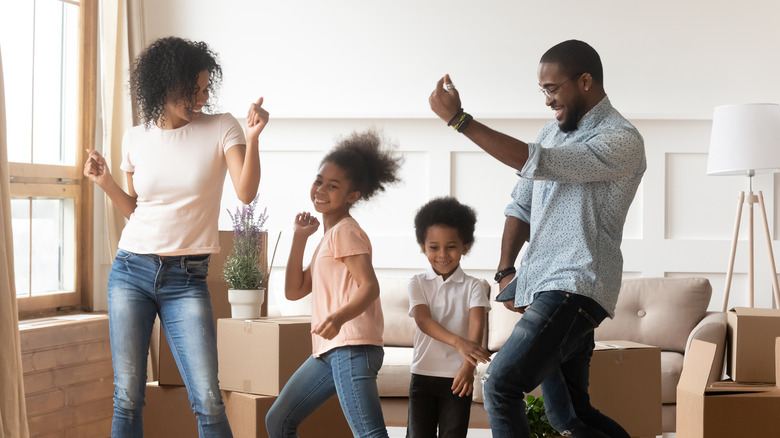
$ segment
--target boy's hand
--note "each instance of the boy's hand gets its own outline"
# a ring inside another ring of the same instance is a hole
[[[470,395],[473,391],[474,373],[474,367],[464,361],[464,363],[453,380],[453,384],[451,388],[454,394],[462,397]]]
[[[461,337],[454,346],[461,355],[463,355],[467,362],[476,367],[478,363],[486,363],[490,361],[490,352],[479,344],[476,343]]]
[[[296,215],[294,223],[294,233],[302,235],[306,237],[310,236],[316,232],[319,226],[319,222],[317,218],[308,212],[301,212]]]

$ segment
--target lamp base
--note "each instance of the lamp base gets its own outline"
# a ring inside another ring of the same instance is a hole
[[[776,268],[769,229],[763,197],[763,193],[759,190],[756,195],[751,190],[747,195],[741,190],[739,197],[735,225],[727,271],[722,310],[725,313],[728,309],[728,303],[739,232],[743,205],[747,204],[748,208],[748,237],[749,253],[748,276],[749,286],[748,290],[749,296],[749,307],[754,307],[754,232],[753,225],[754,221],[753,212],[753,204],[758,203],[761,210],[760,212],[763,224],[765,242],[767,247],[771,271],[774,301],[773,307],[777,309],[780,304],[780,288],[778,281]]]

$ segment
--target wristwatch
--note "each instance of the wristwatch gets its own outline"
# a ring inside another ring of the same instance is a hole
[[[514,266],[510,266],[510,267],[502,269],[498,271],[497,272],[494,277],[495,282],[498,283],[504,278],[511,274],[515,274],[516,270]]]

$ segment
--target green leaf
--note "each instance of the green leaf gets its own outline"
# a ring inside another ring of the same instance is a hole
[[[557,431],[550,425],[545,410],[542,397],[535,397],[531,395],[527,395],[526,400],[526,414],[529,424],[531,437],[540,438],[549,437],[558,435]]]

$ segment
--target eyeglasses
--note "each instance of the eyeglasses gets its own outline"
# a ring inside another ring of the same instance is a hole
[[[549,98],[556,94],[563,85],[570,80],[578,78],[585,73],[579,73],[554,86],[554,88],[550,89],[544,88],[540,88],[539,91],[541,93],[547,98]]]

